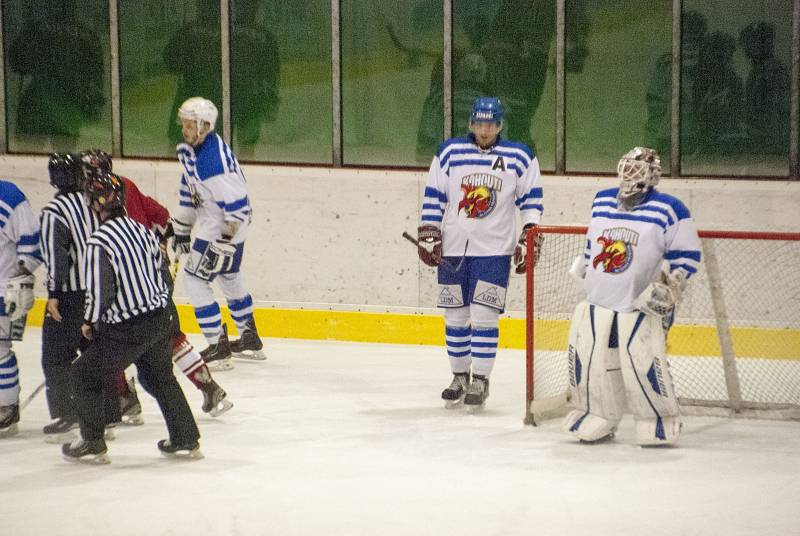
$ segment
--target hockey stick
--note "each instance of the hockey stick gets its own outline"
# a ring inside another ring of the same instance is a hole
[[[444,259],[441,260],[441,266],[449,271],[453,273],[457,273],[463,265],[466,255],[469,243],[468,239],[465,244],[465,251],[457,265],[453,266],[451,263]],[[402,236],[416,246],[420,247],[418,240],[413,237],[408,233],[404,231]]]
[[[26,398],[19,406],[20,411],[24,410],[33,400],[45,387],[45,383],[43,380]]]

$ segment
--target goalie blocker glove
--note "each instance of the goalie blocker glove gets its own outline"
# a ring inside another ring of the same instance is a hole
[[[427,266],[435,267],[442,263],[442,236],[441,231],[438,227],[431,225],[418,226],[418,251],[419,257]]]
[[[529,230],[535,226],[535,224],[528,224],[524,226],[516,245],[512,260],[515,267],[515,273],[520,274],[524,274],[526,271],[527,247],[527,234]],[[536,234],[534,245],[534,256],[533,260],[534,266],[538,258],[539,251],[544,238],[543,234]]]

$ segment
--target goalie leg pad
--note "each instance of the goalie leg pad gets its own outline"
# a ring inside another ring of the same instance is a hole
[[[619,367],[619,355],[611,336],[616,329],[616,312],[584,302],[578,304],[572,318],[569,335],[569,370],[571,399],[574,410],[569,413],[561,425],[564,430],[587,442],[594,442],[612,435],[624,413],[625,405],[624,385]]]
[[[674,443],[678,438],[681,429],[679,406],[665,353],[666,343],[660,317],[640,312],[618,313],[620,352],[620,363],[628,399],[636,421],[637,443],[644,445]]]

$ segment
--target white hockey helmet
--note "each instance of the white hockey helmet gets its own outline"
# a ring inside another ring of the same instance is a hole
[[[617,173],[620,180],[620,184],[617,198],[620,208],[629,209],[641,201],[650,189],[659,183],[661,172],[660,157],[654,149],[642,147],[635,147],[619,160],[617,168]]]
[[[218,110],[212,101],[199,96],[197,97],[192,97],[183,102],[178,111],[178,118],[186,120],[195,120],[197,123],[198,134],[200,131],[201,121],[206,122],[210,124],[210,130],[214,130],[216,121],[218,116]]]

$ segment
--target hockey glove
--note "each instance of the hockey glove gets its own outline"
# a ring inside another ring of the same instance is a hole
[[[6,314],[12,322],[24,317],[32,307],[34,302],[34,294],[33,289],[35,280],[34,276],[25,270],[8,279],[4,293],[4,298]]]
[[[527,245],[526,243],[528,230],[536,225],[533,224],[525,225],[519,238],[513,256],[513,263],[515,266],[515,272],[518,274],[524,274],[526,271]],[[543,234],[536,234],[533,253],[533,264],[535,265],[538,259],[539,251],[544,239]]]
[[[435,267],[442,263],[442,239],[441,230],[435,226],[431,225],[418,226],[418,254],[423,263],[429,266]]]

